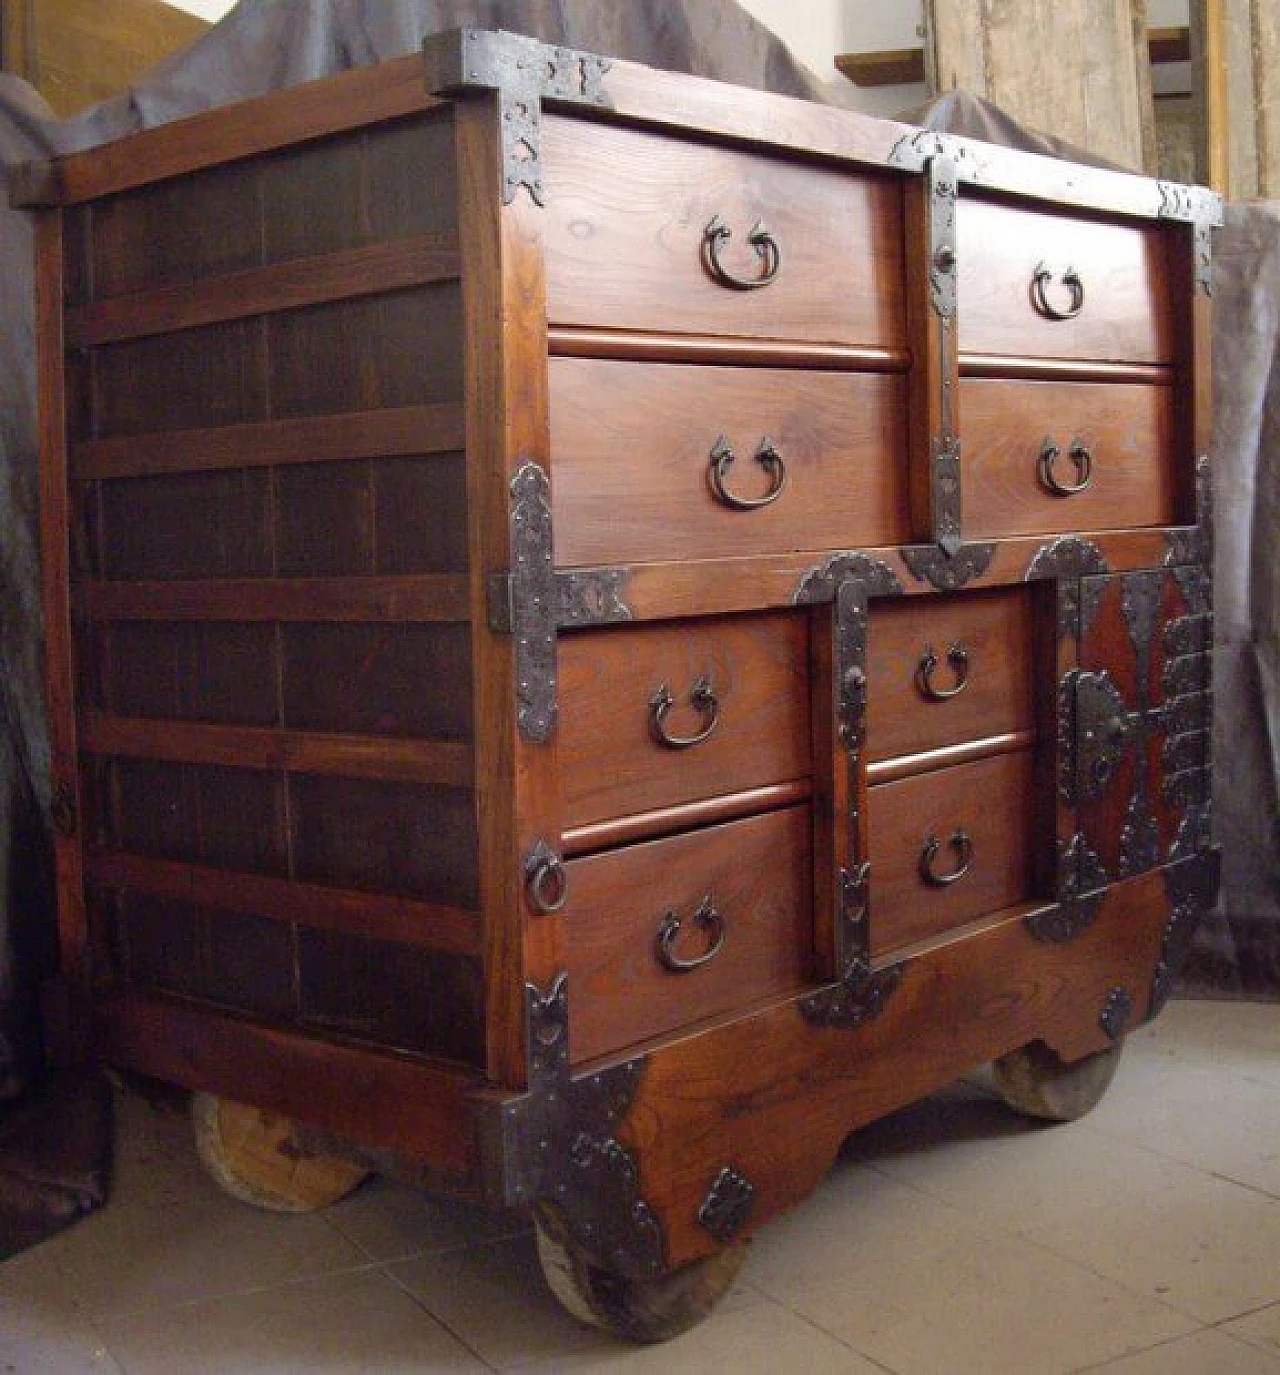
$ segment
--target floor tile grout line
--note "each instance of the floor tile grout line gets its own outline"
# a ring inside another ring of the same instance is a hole
[[[454,1339],[488,1371],[499,1372],[500,1368],[489,1361],[449,1322],[441,1315],[433,1311],[423,1298],[399,1278],[389,1266],[380,1267],[386,1279],[428,1317],[438,1325]]]
[[[1071,1368],[1069,1375],[1087,1375],[1091,1372],[1105,1371],[1119,1362],[1138,1356],[1145,1355],[1190,1339],[1210,1330],[1210,1326],[1202,1324],[1191,1332],[1186,1332],[1161,1339],[1148,1345],[1134,1348],[1101,1361]]]

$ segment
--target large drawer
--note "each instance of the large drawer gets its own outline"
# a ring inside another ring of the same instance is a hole
[[[808,777],[811,771],[808,616],[801,611],[621,627],[565,635],[559,644],[560,748],[567,825],[571,827]]]
[[[811,825],[808,807],[794,807],[745,820],[569,862],[565,909],[572,1059],[578,1062],[803,986],[810,977],[812,962],[811,899]],[[693,968],[672,969],[665,960],[695,964]]]
[[[1174,403],[1171,388],[1153,385],[1001,380],[968,378],[961,381],[965,537],[975,539],[1033,534],[1181,524],[1175,473],[1180,457],[1174,433]],[[1051,481],[1066,489],[1084,481],[1087,472],[1087,486],[1067,496],[1054,490]],[[1058,449],[1051,462],[1045,457],[1047,445]]]
[[[552,324],[838,343],[899,349],[905,346],[901,183],[894,177],[829,169],[650,132],[550,117],[543,119],[541,151],[549,204],[540,219],[545,244],[548,316]],[[757,289],[740,289],[717,278],[716,261],[729,273],[751,283],[776,269],[773,279]],[[708,231],[716,220],[731,236],[718,242],[712,256]],[[760,226],[769,235],[753,247],[748,238]]]
[[[953,596],[876,601],[871,608],[868,639],[867,757],[874,761],[923,752],[982,738],[1030,730],[1034,724],[1033,689],[1032,589],[1020,586]]]
[[[1032,886],[1033,751],[1024,750],[872,787],[869,791],[869,854],[872,878],[871,937],[873,954],[878,955],[938,935],[974,919],[1030,899]],[[959,871],[967,859],[964,875],[949,883],[929,882],[925,870],[944,881]]]
[[[633,363],[557,358],[550,367],[556,562],[563,566],[747,555],[890,545],[909,540],[905,471],[906,393],[902,377],[880,374]],[[766,506],[740,508],[730,502],[761,500],[779,492]],[[759,458],[767,441],[778,458]]]
[[[968,353],[1122,362],[1165,363],[1173,361],[1175,332],[1169,286],[1171,275],[1167,234],[1158,227],[1111,222],[1025,209],[960,196],[957,206],[959,348]]]

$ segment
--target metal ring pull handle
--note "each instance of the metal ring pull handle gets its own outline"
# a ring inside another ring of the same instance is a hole
[[[547,847],[539,847],[531,857],[526,872],[527,893],[530,906],[535,912],[544,915],[554,914],[562,909],[567,898],[567,872],[561,858]]]
[[[725,923],[708,895],[702,899],[693,916],[693,923],[707,933],[709,945],[701,955],[686,959],[676,955],[674,947],[684,924],[675,911],[668,912],[661,921],[656,938],[656,952],[659,962],[669,971],[675,973],[687,973],[706,965],[719,954],[724,945],[726,933]]]
[[[964,691],[969,681],[970,660],[968,650],[962,645],[957,643],[950,646],[947,653],[947,661],[953,672],[955,681],[951,687],[941,688],[935,685],[933,677],[939,665],[939,660],[932,646],[927,647],[920,660],[917,672],[917,680],[922,694],[932,701],[944,701],[954,698]]]
[[[935,871],[933,865],[942,843],[935,835],[928,835],[920,858],[920,873],[923,880],[932,887],[947,887],[961,880],[970,870],[973,857],[973,845],[971,837],[962,829],[957,829],[951,836],[948,842],[955,854],[957,865],[950,873],[940,874]]]
[[[771,489],[761,498],[744,498],[731,493],[725,484],[725,478],[736,457],[725,436],[721,435],[711,450],[709,476],[714,494],[721,503],[732,509],[746,511],[759,509],[770,505],[780,497],[787,483],[787,470],[785,461],[771,439],[767,437],[762,439],[754,458],[771,476]]]
[[[1061,272],[1060,281],[1069,293],[1069,304],[1064,308],[1055,305],[1049,298],[1049,287],[1055,275],[1053,269],[1042,260],[1035,268],[1032,281],[1032,295],[1036,309],[1046,318],[1057,321],[1069,320],[1079,315],[1084,305],[1085,291],[1082,280],[1074,267],[1068,266]]]
[[[747,240],[760,260],[761,274],[754,278],[743,278],[736,275],[725,265],[720,256],[732,237],[732,232],[717,213],[705,228],[702,244],[704,262],[711,276],[723,286],[740,291],[753,290],[769,285],[777,276],[781,267],[781,253],[780,246],[762,221],[758,221],[747,234]]]
[[[1073,438],[1067,454],[1075,467],[1078,477],[1075,483],[1064,483],[1056,476],[1055,465],[1062,455],[1060,447],[1047,436],[1042,445],[1038,463],[1040,480],[1050,491],[1060,496],[1070,496],[1081,492],[1090,486],[1093,474],[1093,460],[1091,450],[1079,438]]]
[[[706,720],[703,729],[691,736],[672,735],[667,726],[667,719],[677,701],[667,683],[662,683],[649,702],[652,731],[658,743],[667,748],[678,750],[691,748],[706,741],[717,728],[719,717],[719,702],[709,678],[700,678],[694,685],[690,694],[690,704]]]

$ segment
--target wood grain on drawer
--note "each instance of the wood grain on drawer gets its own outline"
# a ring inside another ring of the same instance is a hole
[[[868,640],[867,756],[873,761],[1032,728],[1034,722],[1032,658],[1032,590],[1024,586],[947,597],[878,601],[872,606]],[[942,698],[928,693],[930,683],[937,693],[956,693]]]
[[[977,918],[1028,899],[1031,895],[1032,797],[1033,758],[1030,749],[871,787],[869,791],[869,853],[872,877],[871,920],[872,950],[877,955],[939,934]],[[949,886],[933,886],[922,875],[922,856],[931,838],[939,843],[931,870],[943,878],[957,869],[961,853],[952,839],[958,832],[970,838],[971,854],[968,872]]]
[[[614,628],[563,636],[559,649],[560,733],[566,824],[573,826],[807,777],[811,770],[808,673],[809,619],[805,612],[777,613]],[[659,721],[655,699],[665,688],[673,703]],[[677,742],[706,733],[700,743],[682,747],[661,742],[660,733]]]
[[[1175,440],[1172,390],[1150,385],[967,379],[961,381],[961,397],[965,535],[973,539],[1041,533],[1170,525],[1179,523],[1175,470],[1182,446]],[[1091,477],[1084,491],[1062,496],[1046,485],[1041,456],[1047,441],[1061,450],[1051,469],[1059,484],[1075,484],[1083,471],[1070,455],[1077,443],[1087,448]]]
[[[704,830],[571,861],[565,909],[572,1059],[580,1061],[804,985],[812,967],[810,809],[796,807]],[[717,954],[697,969],[672,973],[658,955],[659,932],[671,913],[682,923],[670,946],[676,959],[694,960],[706,954],[720,934],[724,940]],[[701,925],[695,915],[707,899],[716,915]]]
[[[960,197],[957,206],[958,295],[959,347],[964,352],[1140,363],[1170,362],[1175,354],[1166,247],[1159,228],[1068,217]],[[1076,290],[1063,277],[1073,268],[1079,280],[1079,312],[1071,319],[1054,319],[1045,310],[1068,312],[1076,303]],[[1044,267],[1043,300],[1037,304],[1036,273]]]
[[[853,344],[898,349],[905,345],[901,189],[893,177],[837,171],[637,130],[545,117],[542,128],[542,157],[548,202],[542,222],[546,255],[548,315],[552,323]],[[719,283],[705,258],[704,233],[717,216],[731,233],[721,256],[726,269],[748,281],[769,269],[767,246],[757,253],[747,238],[762,223],[779,250],[776,276],[767,286],[742,290]]]
[[[895,544],[909,539],[905,472],[906,396],[904,378],[881,374],[632,363],[556,357],[550,364],[555,559],[560,566],[719,557]],[[756,458],[766,440],[771,442],[786,471],[778,499],[756,509],[735,509],[714,493],[712,456],[722,438],[735,456],[721,472],[728,495],[757,501],[779,486],[781,471]]]

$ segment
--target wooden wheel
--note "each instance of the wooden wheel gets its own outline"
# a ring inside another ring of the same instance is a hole
[[[225,1192],[240,1201],[269,1211],[301,1213],[319,1210],[347,1195],[367,1177],[368,1170],[351,1162],[305,1151],[294,1140],[291,1120],[276,1114],[203,1093],[192,1093],[190,1108],[197,1153],[212,1178]]]
[[[1061,1122],[1072,1121],[1086,1114],[1100,1101],[1114,1077],[1122,1049],[1120,1044],[1071,1063],[1064,1063],[1056,1053],[1039,1041],[1007,1054],[994,1062],[992,1068],[996,1088],[1009,1106],[1028,1116]]]
[[[633,1342],[656,1343],[675,1337],[702,1322],[731,1287],[745,1259],[749,1242],[734,1243],[721,1251],[652,1280],[636,1280],[600,1269],[581,1257],[570,1244],[553,1233],[556,1224],[539,1215],[535,1222],[538,1256],[549,1288],[566,1310],[581,1321]]]

